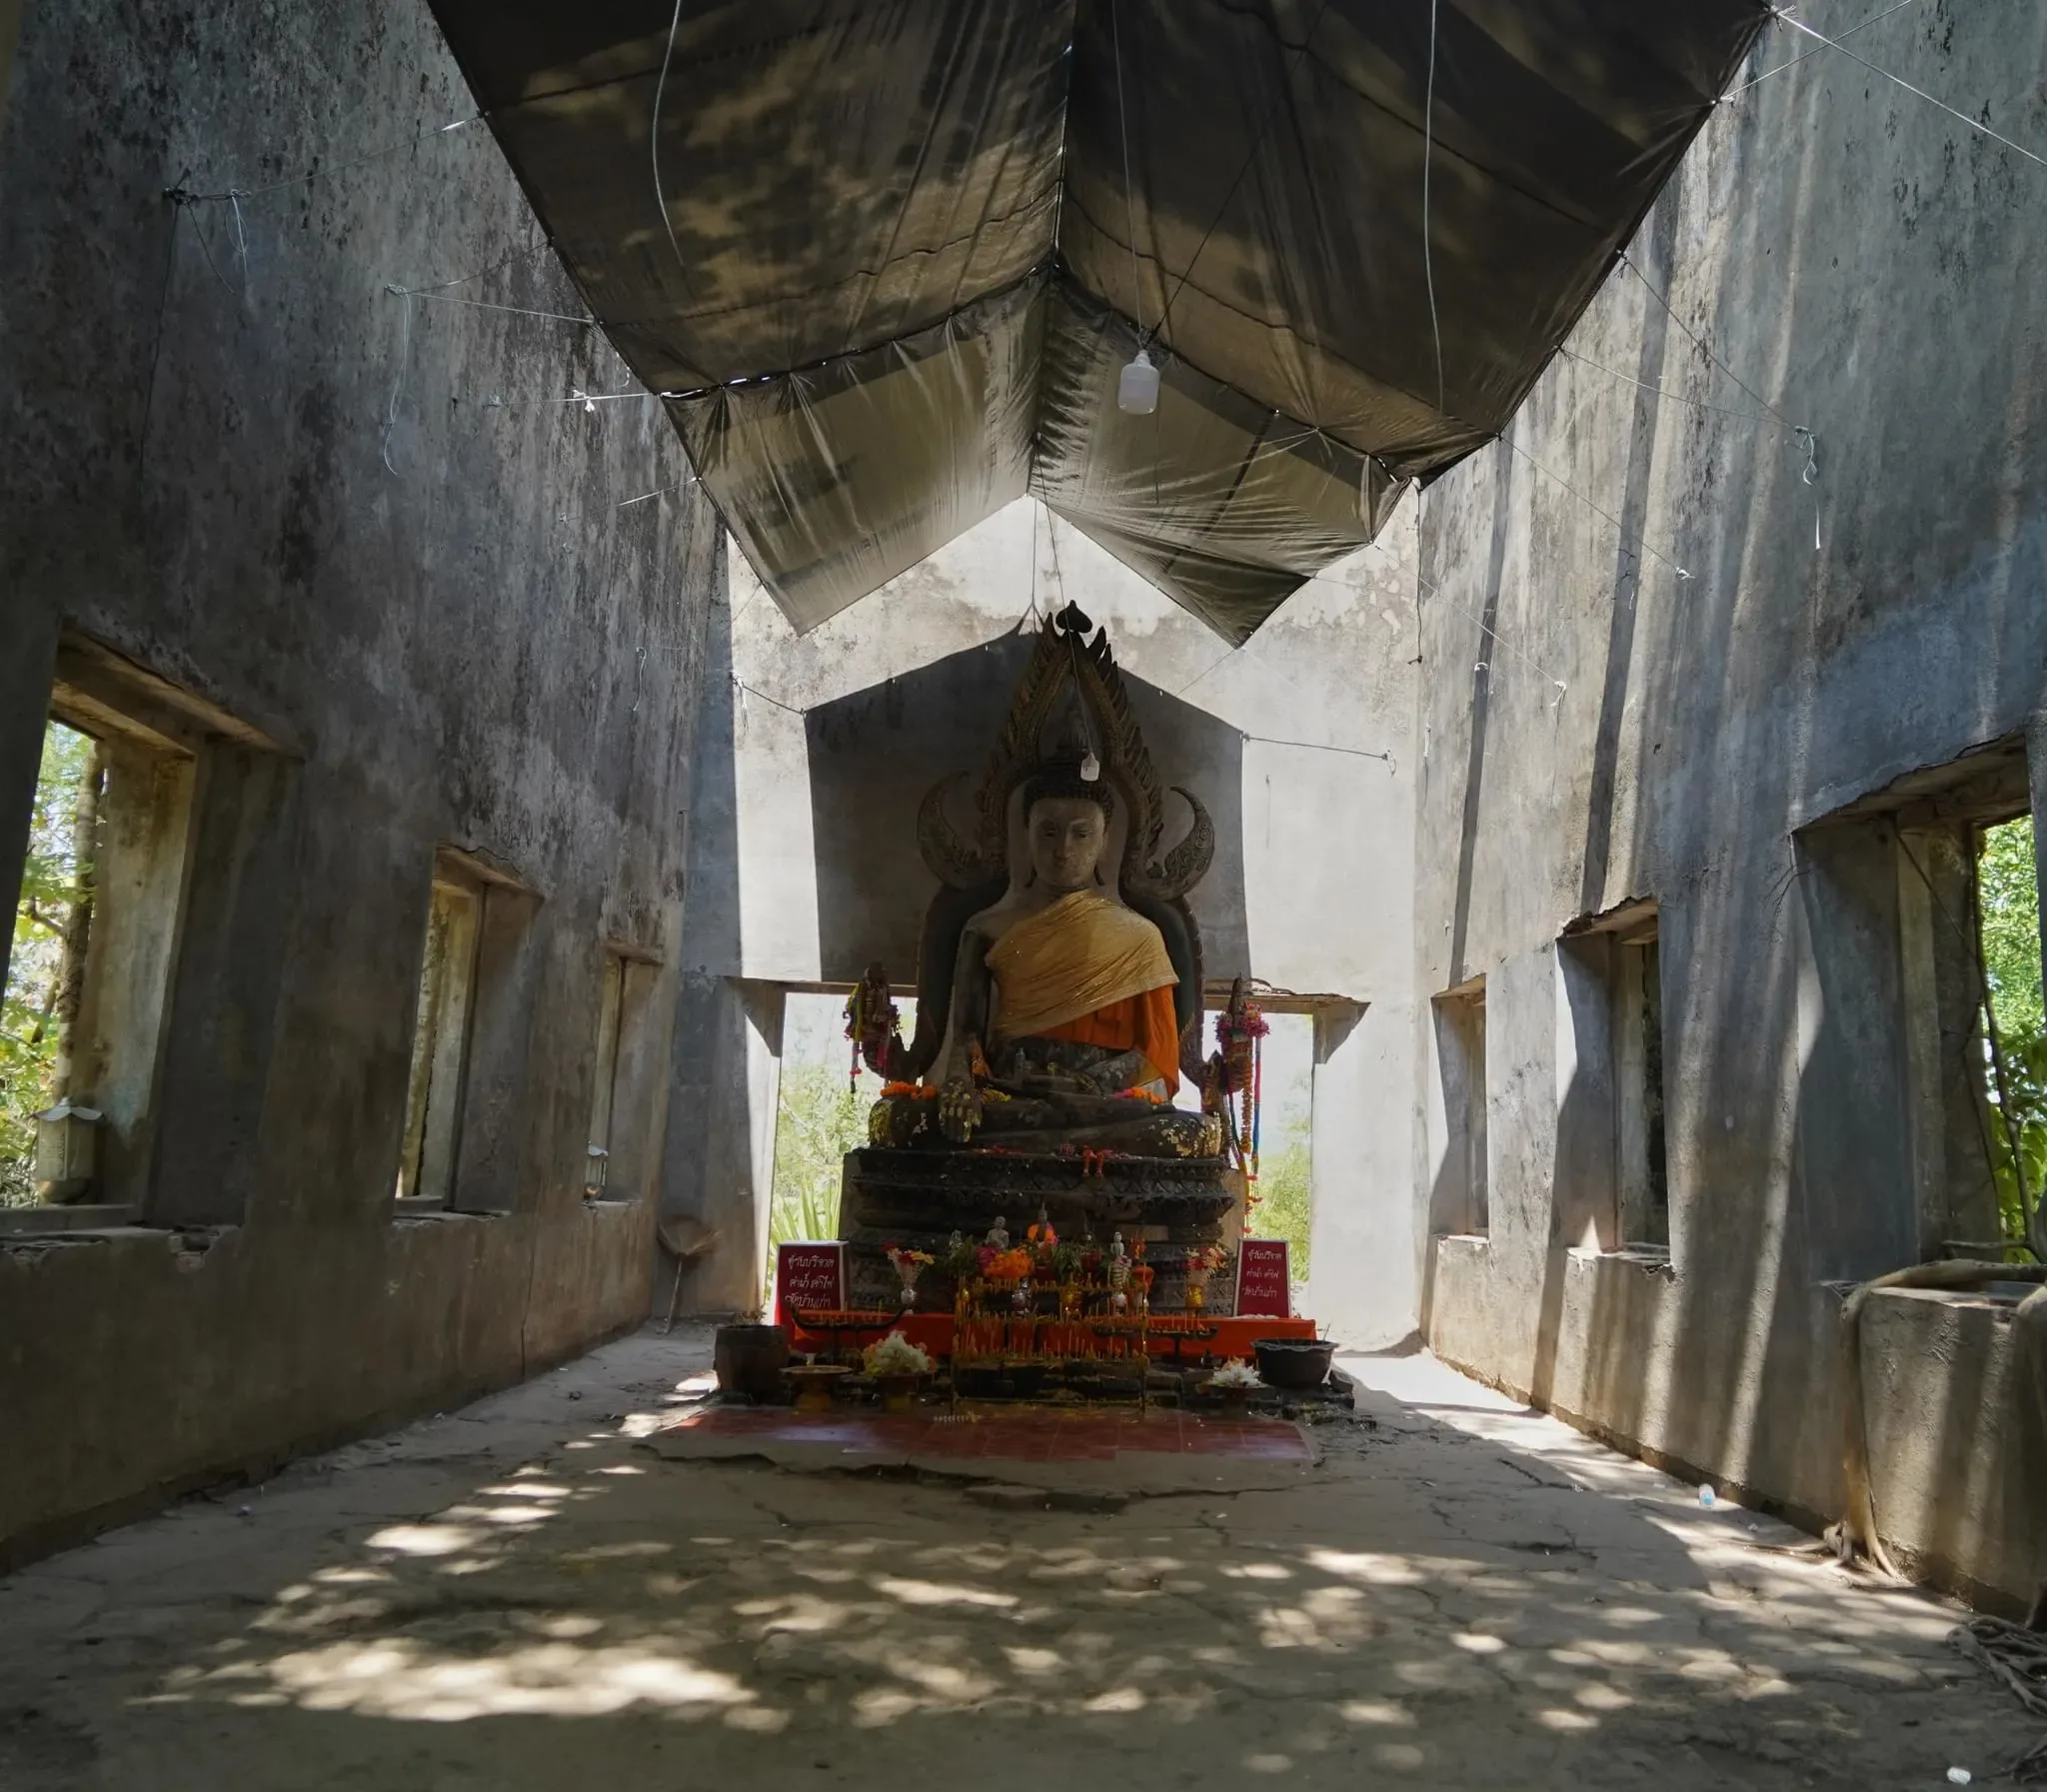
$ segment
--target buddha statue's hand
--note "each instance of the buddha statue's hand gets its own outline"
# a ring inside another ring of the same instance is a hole
[[[1102,1060],[1078,1072],[1079,1079],[1097,1094],[1114,1094],[1135,1086],[1150,1076],[1151,1072],[1141,1052],[1130,1050]]]
[[[942,1086],[938,1101],[940,1125],[945,1136],[956,1144],[967,1145],[982,1119],[982,1100],[978,1089],[971,1077],[953,1076]]]

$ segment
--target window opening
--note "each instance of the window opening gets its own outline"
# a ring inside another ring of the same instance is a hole
[[[84,1189],[54,1186],[38,1169],[38,1114],[73,1094],[76,1038],[90,937],[99,810],[106,768],[100,741],[53,719],[46,726],[0,1020],[0,1206],[29,1206],[72,1198]]]
[[[2033,818],[2026,815],[1975,830],[1975,942],[1982,982],[1973,1054],[1986,1110],[1985,1146],[1996,1189],[2000,1241],[2012,1247],[2047,1244],[2039,1211],[2047,1178],[2047,1022],[2043,1008],[2038,880]]]
[[[850,1074],[852,1046],[845,1036],[847,992],[790,991],[786,998],[769,1231],[771,1267],[779,1243],[839,1236],[844,1155],[868,1142],[868,1114],[881,1092],[881,1081],[864,1067],[856,1085]],[[916,1003],[898,996],[902,1032],[907,1039],[916,1033]]]
[[[482,896],[479,888],[438,868],[432,889],[415,1021],[403,1143],[395,1193],[398,1198],[445,1204],[452,1190],[459,1135],[459,1120],[480,929]]]
[[[1669,1236],[1659,939],[1654,914],[1618,938],[1614,954],[1616,1054],[1620,1066],[1619,1143],[1621,1241],[1624,1247],[1668,1248]]]
[[[626,962],[620,953],[608,950],[604,955],[598,1025],[596,1063],[584,1193],[590,1198],[604,1198],[608,1185],[616,1101],[623,1015]]]
[[[165,731],[160,704],[144,718],[126,711],[120,693],[88,695],[67,681],[78,656],[66,646],[45,732],[0,1018],[0,1206],[68,1208],[66,1223],[95,1223],[127,1216],[142,1208],[152,1159],[162,1037],[181,921],[192,815],[194,751]]]
[[[1485,987],[1483,976],[1435,997],[1434,1018],[1446,1140],[1445,1153],[1431,1205],[1437,1232],[1483,1235],[1489,1228]]]
[[[1313,1014],[1302,1012],[1274,1012],[1267,1008],[1264,1015],[1270,1030],[1262,1041],[1259,1178],[1250,1190],[1249,1231],[1253,1236],[1287,1241],[1289,1274],[1296,1291],[1295,1310],[1299,1310],[1298,1291],[1308,1278],[1312,1219],[1312,1110],[1315,1043]]]

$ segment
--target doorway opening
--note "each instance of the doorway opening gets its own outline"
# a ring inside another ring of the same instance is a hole
[[[790,990],[785,997],[768,1253],[771,1274],[777,1244],[838,1237],[844,1155],[867,1142],[869,1112],[881,1091],[881,1081],[863,1065],[858,1080],[852,1076],[853,1046],[846,1036],[845,1010],[850,991]],[[904,1035],[914,1035],[916,1003],[899,997]]]

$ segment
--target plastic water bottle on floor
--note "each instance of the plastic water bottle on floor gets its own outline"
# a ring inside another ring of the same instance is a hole
[[[1698,1498],[1701,1508],[1712,1508],[1716,1501],[1716,1493],[1714,1487],[1709,1483],[1702,1483],[1698,1490]]]

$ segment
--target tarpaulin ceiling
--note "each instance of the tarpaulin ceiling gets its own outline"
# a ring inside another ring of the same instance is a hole
[[[708,490],[775,599],[801,630],[817,625],[1027,490],[1232,641],[1242,642],[1304,579],[1370,539],[1407,483],[1439,472],[1498,434],[1586,304],[1769,14],[1759,0],[433,0],[444,30],[561,256],[629,366],[665,400]],[[1162,371],[1160,404],[1146,417],[1116,410],[1116,375],[1141,343]]]

